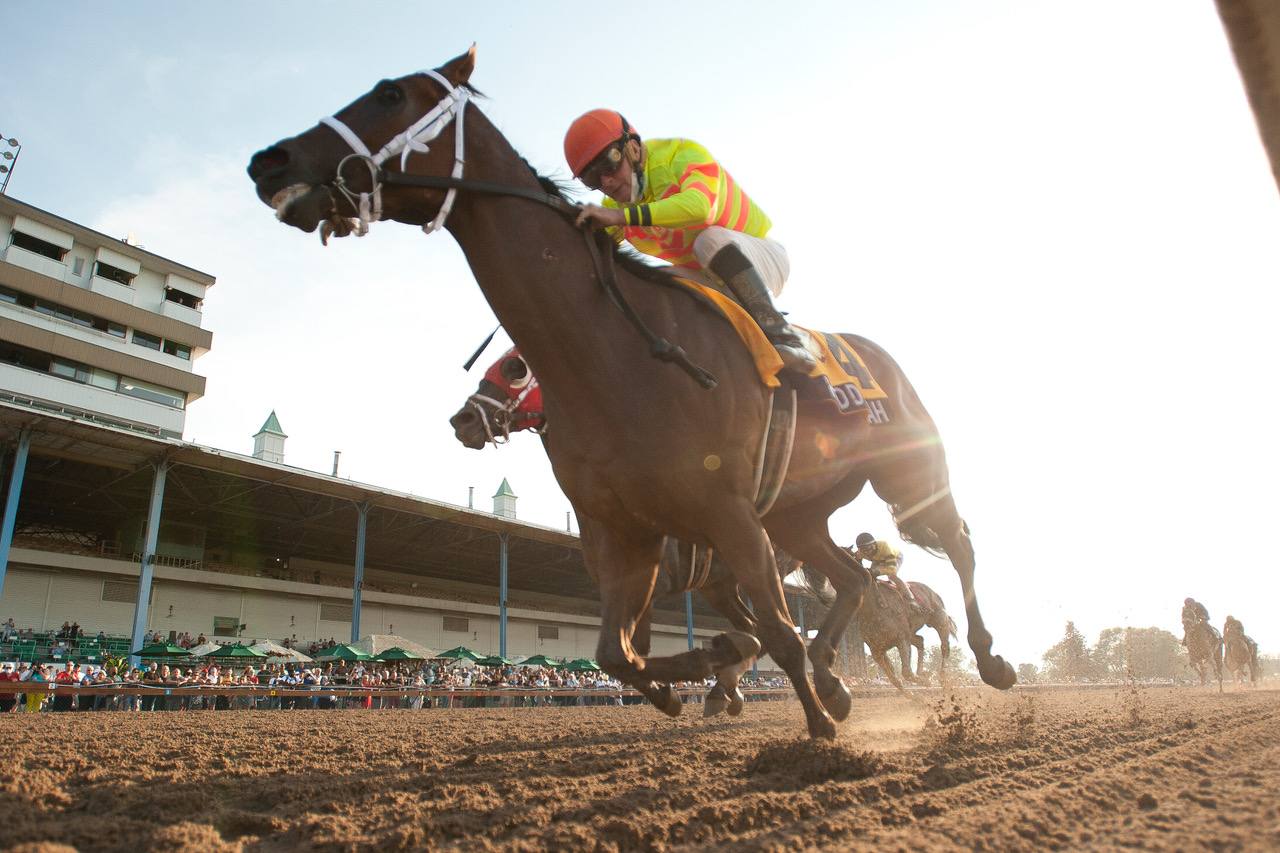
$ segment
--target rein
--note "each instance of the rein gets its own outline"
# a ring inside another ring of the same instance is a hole
[[[448,190],[438,215],[422,228],[427,235],[443,227],[458,191],[523,198],[546,206],[575,220],[581,208],[558,196],[538,190],[486,181],[464,179],[464,119],[469,93],[465,87],[455,87],[436,71],[422,71],[445,87],[446,95],[434,108],[404,131],[391,139],[377,154],[373,154],[355,132],[335,116],[321,118],[321,123],[335,131],[354,151],[339,163],[333,185],[354,209],[358,218],[355,233],[364,237],[371,222],[381,220],[382,210],[381,192],[384,185]],[[714,389],[719,382],[714,375],[692,362],[683,348],[655,334],[629,304],[617,285],[612,247],[602,253],[599,237],[587,229],[584,237],[600,283],[611,301],[648,344],[651,357],[677,365],[705,390]],[[430,151],[427,143],[435,139],[456,118],[455,161],[451,176],[414,175],[404,171],[410,153]],[[347,160],[361,161],[369,168],[372,187],[369,193],[355,193],[347,187],[341,172]],[[383,168],[383,162],[400,154],[401,171],[389,172]]]

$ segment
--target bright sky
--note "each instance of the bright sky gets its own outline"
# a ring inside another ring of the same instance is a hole
[[[9,194],[218,276],[204,310],[215,348],[196,363],[209,392],[189,409],[187,439],[244,453],[272,408],[288,434],[287,463],[328,473],[333,450],[342,449],[342,473],[356,480],[461,504],[474,484],[481,508],[508,476],[525,519],[562,528],[568,506],[534,437],[478,453],[456,445],[446,420],[479,380],[459,367],[494,322],[454,240],[390,223],[322,250],[318,238],[277,225],[243,172],[253,151],[312,125],[385,78],[439,65],[477,41],[481,107],[538,169],[562,172],[561,135],[574,116],[595,106],[615,106],[646,136],[690,136],[707,146],[771,216],[794,264],[782,304],[800,323],[867,335],[891,350],[942,428],[958,504],[975,534],[979,595],[999,653],[1036,664],[1072,618],[1092,641],[1108,625],[1160,626],[1176,632],[1182,597],[1199,597],[1218,624],[1232,612],[1269,652],[1280,651],[1280,566],[1263,539],[1277,522],[1275,285],[1280,281],[1280,201],[1220,23],[1210,2],[974,2],[686,3],[664,8],[593,3],[486,4],[501,11],[443,13],[446,3],[50,3],[5,4],[7,81],[0,89],[0,132],[25,144]],[[836,541],[847,544],[863,529],[895,539],[885,506],[869,491],[832,519]],[[959,585],[948,564],[909,548],[903,574],[939,589],[963,625]]]

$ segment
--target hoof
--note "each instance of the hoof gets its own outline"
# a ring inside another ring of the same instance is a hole
[[[823,705],[834,720],[838,722],[847,719],[851,711],[852,699],[850,692],[840,679],[835,678],[832,689],[819,697]]]
[[[834,721],[827,714],[823,713],[815,719],[810,721],[809,728],[809,734],[811,739],[819,739],[834,740],[836,736],[836,726]]]
[[[680,716],[683,706],[679,695],[668,683],[659,687],[654,697],[653,704],[666,715],[674,718]]]
[[[703,707],[703,719],[711,718],[727,711],[729,707],[729,700],[723,696],[709,696],[704,700]]]
[[[758,639],[750,634],[743,632],[733,631],[719,635],[713,642],[718,652],[726,658],[721,667],[730,667],[748,662],[759,655],[762,647]]]
[[[745,698],[739,689],[735,688],[730,695],[728,703],[727,712],[730,717],[736,717],[740,715],[744,709],[745,702]]]
[[[1000,656],[996,655],[991,657],[979,665],[979,671],[983,681],[987,684],[1001,690],[1006,690],[1012,687],[1017,681],[1014,669]]]

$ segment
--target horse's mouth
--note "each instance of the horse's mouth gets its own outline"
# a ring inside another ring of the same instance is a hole
[[[464,446],[470,449],[480,450],[485,448],[487,441],[486,437],[481,433],[477,431],[467,431],[455,430],[455,438]]]
[[[275,210],[276,218],[281,222],[307,232],[311,232],[332,213],[332,198],[324,188],[305,183],[294,183],[274,193],[267,203]]]

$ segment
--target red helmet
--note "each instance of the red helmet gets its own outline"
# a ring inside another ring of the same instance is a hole
[[[572,123],[565,136],[564,149],[566,160],[575,177],[580,177],[590,163],[609,146],[632,137],[640,138],[619,112],[606,109],[594,109],[580,116]]]

